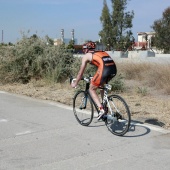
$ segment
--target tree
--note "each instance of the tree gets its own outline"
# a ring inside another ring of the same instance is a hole
[[[74,40],[70,40],[68,45],[67,48],[68,49],[74,49],[75,40],[74,42]]]
[[[54,45],[54,40],[52,39],[47,35],[46,34],[45,38],[47,42],[48,45]]]
[[[134,17],[134,12],[125,12],[127,4],[127,0],[111,0],[112,4],[112,8],[113,10],[111,14],[110,13],[107,5],[106,0],[104,0],[104,4],[103,8],[102,15],[100,18],[103,27],[102,31],[100,31],[99,35],[100,35],[103,41],[104,45],[107,45],[108,41],[110,46],[116,50],[121,50],[126,49],[131,45],[131,41],[130,41],[132,34],[131,27],[132,29],[132,20]],[[108,39],[107,42],[106,44],[106,39]]]
[[[162,18],[154,21],[153,25],[150,27],[155,31],[154,44],[153,44],[157,49],[165,51],[163,52],[165,53],[169,53],[170,51],[170,7],[168,7],[163,13]]]
[[[102,16],[101,14],[100,20],[102,24],[103,28],[104,29],[100,31],[99,34],[101,38],[102,42],[105,46],[113,44],[111,37],[113,37],[112,34],[112,25],[111,18],[108,6],[107,7],[107,3],[106,0],[104,0],[103,5]]]

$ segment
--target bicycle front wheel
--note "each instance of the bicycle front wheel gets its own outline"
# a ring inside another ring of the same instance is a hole
[[[131,121],[131,117],[129,108],[127,104],[123,98],[118,95],[112,95],[108,97],[108,100],[110,107],[105,123],[109,131],[115,135],[122,136],[129,130],[130,123]]]
[[[78,91],[75,95],[73,99],[73,111],[76,118],[79,123],[84,126],[87,126],[92,122],[94,111],[92,102],[87,92],[83,91]]]

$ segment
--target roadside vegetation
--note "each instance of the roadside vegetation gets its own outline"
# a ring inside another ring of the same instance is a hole
[[[21,83],[25,84],[30,82],[32,80],[43,80],[47,82],[54,83],[63,83],[68,80],[71,75],[76,76],[78,72],[81,62],[81,58],[74,57],[72,52],[64,45],[58,46],[57,47],[49,43],[47,43],[49,39],[48,37],[42,39],[35,35],[28,37],[24,35],[22,39],[16,45],[10,46],[0,46],[0,76],[1,84],[10,83]],[[148,95],[148,88],[153,88],[161,91],[165,94],[170,94],[170,73],[170,63],[165,64],[139,63],[134,63],[133,61],[126,63],[116,63],[118,68],[118,72],[116,77],[109,82],[111,83],[114,91],[124,92],[128,90],[126,82],[128,80],[133,80],[139,83],[138,92],[144,95]],[[94,74],[96,69],[94,66],[88,65],[85,72],[85,75]]]
[[[165,64],[153,63],[144,63],[146,62],[140,63],[133,63],[133,60],[130,64],[130,62],[126,63],[119,63],[118,66],[119,67],[118,69],[119,71],[123,76],[126,80],[133,80],[137,81],[140,85],[140,87],[138,87],[139,91],[140,91],[144,94],[148,93],[147,92],[147,89],[150,88],[157,90],[161,90],[163,94],[165,94],[170,95],[170,73],[169,75],[170,69],[170,63]]]
[[[61,82],[65,80],[65,78],[69,76],[71,69],[70,65],[74,62],[73,54],[68,50],[66,49],[64,45],[59,46],[55,46],[47,41],[50,39],[47,37],[43,39],[35,35],[28,37],[24,35],[22,39],[18,43],[13,46],[0,46],[0,75],[1,83],[18,82],[24,83],[28,83],[32,78],[37,80],[42,79],[49,79],[49,81],[57,82]]]

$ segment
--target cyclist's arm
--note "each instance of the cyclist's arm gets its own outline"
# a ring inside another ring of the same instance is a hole
[[[85,55],[82,59],[82,63],[79,71],[75,81],[72,85],[72,87],[76,87],[78,83],[81,79],[83,75],[85,69],[88,62],[91,61],[90,58],[90,56],[89,55]]]
[[[82,63],[79,71],[75,82],[77,85],[78,83],[81,79],[83,75],[85,69],[88,61],[87,62],[86,58],[82,58]]]

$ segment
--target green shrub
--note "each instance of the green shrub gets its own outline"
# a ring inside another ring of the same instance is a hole
[[[48,46],[47,43],[47,38],[43,39],[34,35],[29,38],[27,36],[23,35],[23,37],[13,48],[9,56],[11,56],[9,60],[3,60],[0,67],[0,78],[8,82],[19,82],[26,83],[30,81],[32,79],[39,79],[46,78],[51,80],[49,81],[61,82],[65,79],[67,78],[71,71],[71,67],[70,66],[73,62],[74,60],[73,55],[71,52],[67,51],[63,45],[59,46],[55,46],[48,43]],[[5,56],[5,53],[1,55]]]

